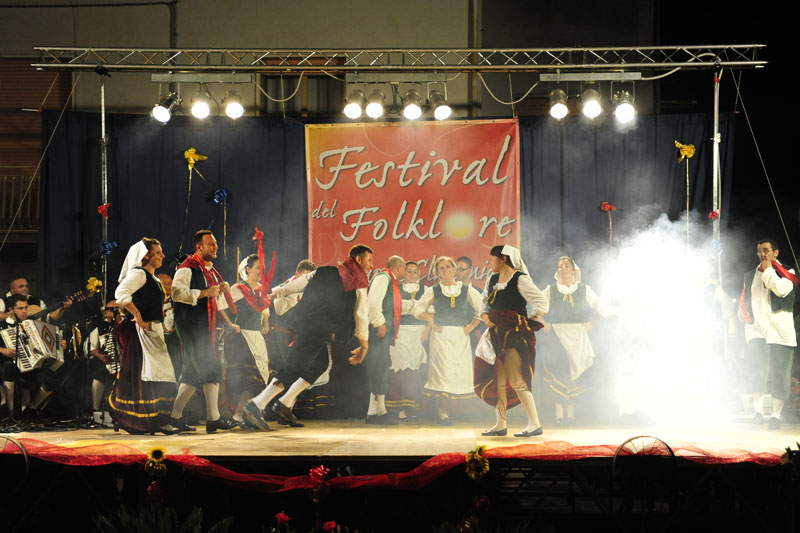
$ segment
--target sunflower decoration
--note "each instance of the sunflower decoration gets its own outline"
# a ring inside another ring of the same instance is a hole
[[[676,140],[674,143],[679,150],[679,156],[678,163],[683,163],[684,158],[689,159],[693,157],[695,153],[695,146],[692,144],[682,144]]]
[[[148,457],[145,463],[144,468],[145,472],[154,478],[164,477],[167,472],[167,466],[165,460],[165,448],[158,446],[148,450]]]
[[[489,470],[489,462],[484,454],[486,449],[486,445],[480,445],[473,451],[467,452],[466,456],[465,469],[467,475],[471,478],[477,480],[483,477]]]

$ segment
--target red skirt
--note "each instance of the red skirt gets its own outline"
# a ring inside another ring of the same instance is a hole
[[[108,399],[111,416],[121,428],[133,433],[149,433],[168,423],[176,393],[176,384],[169,382],[151,382],[141,380],[143,355],[135,324],[130,321],[125,321],[116,328],[115,334],[120,347],[120,368],[113,388]]]

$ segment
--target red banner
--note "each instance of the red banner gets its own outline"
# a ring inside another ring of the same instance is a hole
[[[479,282],[488,274],[486,262],[491,247],[497,244],[511,244],[518,247],[520,240],[519,168],[519,132],[517,120],[497,120],[307,125],[305,130],[309,218],[309,257],[319,265],[332,264],[345,258],[350,247],[358,242],[368,244],[375,252],[375,267],[382,267],[391,254],[419,262],[421,276],[431,282],[435,277],[428,267],[440,256],[469,256],[473,262],[473,279]]]

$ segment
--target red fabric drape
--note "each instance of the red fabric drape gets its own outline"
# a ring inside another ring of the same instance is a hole
[[[96,466],[114,464],[142,464],[147,460],[147,455],[125,444],[117,443],[99,444],[75,447],[66,447],[22,437],[19,441],[24,447],[29,456],[62,464],[80,466]],[[280,492],[297,489],[313,488],[320,483],[309,476],[281,476],[265,474],[248,474],[238,473],[195,455],[184,449],[183,455],[166,455],[167,461],[190,470],[198,475],[249,490],[265,492]],[[465,463],[465,453],[444,453],[430,458],[412,470],[405,472],[332,478],[323,482],[332,488],[343,489],[373,488],[416,489],[430,483],[451,469]],[[548,461],[561,461],[614,456],[617,445],[575,446],[565,441],[548,441],[539,443],[486,449],[485,456],[489,459],[514,459]],[[691,443],[682,442],[671,445],[676,457],[703,464],[724,464],[749,462],[765,466],[779,466],[782,458],[774,452],[753,452],[741,449],[722,449],[708,450]],[[12,441],[7,441],[0,453],[21,455],[20,449]]]

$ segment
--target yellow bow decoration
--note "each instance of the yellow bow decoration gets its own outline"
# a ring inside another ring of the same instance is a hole
[[[681,163],[684,159],[684,158],[688,159],[692,158],[695,153],[695,146],[692,144],[685,145],[675,140],[675,146],[680,150],[680,156],[678,162]]]
[[[101,289],[103,284],[101,280],[100,280],[95,277],[90,277],[87,282],[86,289],[89,291],[90,295],[94,295]]]
[[[196,153],[196,148],[192,147],[184,152],[184,156],[187,161],[189,170],[193,170],[196,162],[199,161],[208,159],[209,157]]]
[[[569,294],[563,294],[562,301],[565,302],[569,302],[572,307],[574,307],[574,302],[572,294],[571,293]]]

